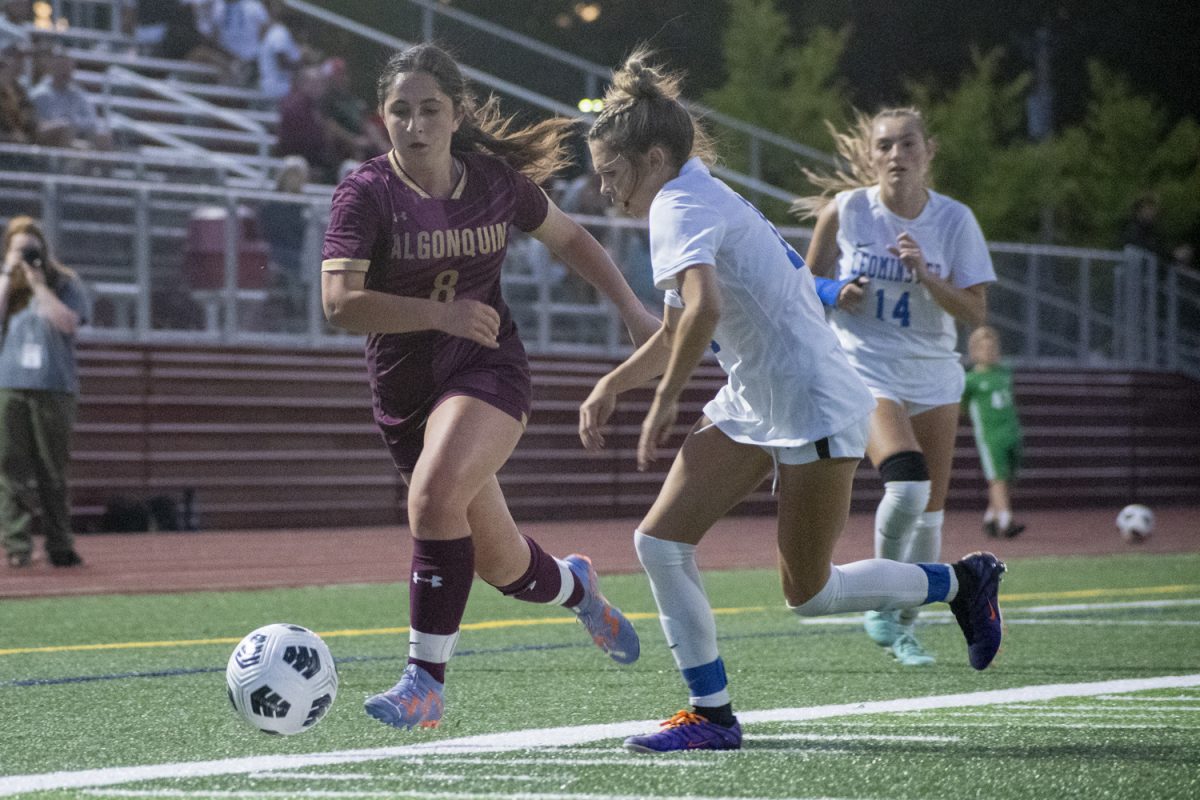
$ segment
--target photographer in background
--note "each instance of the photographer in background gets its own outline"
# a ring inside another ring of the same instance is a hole
[[[3,264],[0,270],[0,429],[0,532],[9,568],[27,567],[32,561],[32,512],[23,498],[35,484],[42,511],[41,529],[45,536],[47,557],[55,567],[75,567],[83,563],[74,548],[67,481],[67,468],[79,386],[75,352],[75,333],[91,312],[85,288],[76,274],[53,259],[40,226],[32,217],[20,216],[10,220],[3,237]]]

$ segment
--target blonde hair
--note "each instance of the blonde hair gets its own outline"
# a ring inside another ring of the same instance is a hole
[[[377,97],[381,109],[398,75],[422,71],[433,77],[439,88],[453,103],[455,110],[463,112],[463,120],[451,140],[451,152],[484,152],[496,156],[537,183],[543,182],[572,164],[566,141],[578,125],[577,121],[561,117],[550,118],[525,127],[514,127],[515,117],[501,115],[498,97],[493,95],[479,107],[458,65],[450,54],[435,44],[422,43],[391,56],[377,80]]]
[[[644,154],[655,145],[664,147],[678,168],[690,158],[697,157],[710,165],[717,160],[713,141],[679,99],[683,73],[667,71],[650,63],[654,53],[645,47],[637,47],[614,74],[612,84],[604,96],[604,108],[594,121],[587,135],[588,141],[601,141],[616,154],[624,156],[636,165],[636,157]]]
[[[872,116],[860,111],[854,111],[854,120],[848,131],[839,131],[830,123],[826,122],[837,152],[846,166],[824,175],[802,167],[803,173],[809,182],[819,190],[818,194],[797,198],[791,205],[791,213],[800,219],[815,218],[838,192],[875,185],[880,177],[873,163],[872,152],[873,131],[877,123],[885,119],[914,119],[924,140],[931,141],[922,113],[916,107],[890,107],[881,110]]]

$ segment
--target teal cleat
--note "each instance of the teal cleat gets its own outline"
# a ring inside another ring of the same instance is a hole
[[[904,626],[899,623],[899,612],[894,610],[882,612],[866,611],[864,618],[864,628],[869,636],[874,642],[882,647],[891,647],[905,630]]]
[[[897,662],[904,666],[926,666],[934,664],[936,660],[934,656],[925,649],[914,636],[910,628],[902,632],[892,645],[892,652]]]

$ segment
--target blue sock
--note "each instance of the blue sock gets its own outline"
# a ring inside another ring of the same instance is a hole
[[[951,586],[951,567],[946,564],[934,564],[920,563],[916,565],[926,572],[928,580],[927,593],[924,604],[945,601],[949,594]]]

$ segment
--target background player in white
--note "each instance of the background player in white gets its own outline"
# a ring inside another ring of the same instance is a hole
[[[996,279],[983,234],[968,207],[929,188],[929,168],[936,149],[918,110],[898,107],[860,118],[852,132],[837,135],[838,149],[850,165],[850,173],[809,177],[824,193],[797,201],[794,209],[817,220],[806,260],[815,275],[860,282],[843,289],[830,320],[850,360],[878,402],[872,417],[867,453],[881,474],[885,490],[874,519],[876,556],[912,562],[934,561],[940,556],[943,518],[964,379],[957,343],[956,319],[972,327],[983,324],[987,313],[986,286]],[[935,658],[912,636],[917,610],[868,612],[864,625],[873,640],[886,647],[905,665],[931,665]]]
[[[678,99],[678,78],[651,67],[644,51],[634,53],[617,74],[587,138],[602,192],[630,216],[649,217],[652,268],[656,285],[668,293],[663,327],[622,364],[600,380],[580,410],[580,437],[590,451],[604,446],[601,428],[612,413],[618,394],[662,375],[640,433],[638,466],[645,470],[676,423],[678,394],[710,344],[729,378],[685,441],[656,500],[634,535],[638,555],[648,574],[668,643],[689,690],[692,709],[678,712],[658,732],[626,739],[626,748],[644,752],[740,748],[741,731],[733,712],[713,617],[695,561],[695,547],[717,520],[774,473],[779,492],[778,543],[782,584],[787,604],[802,617],[858,610],[902,608],[948,600],[966,635],[971,665],[983,670],[995,654],[1001,634],[995,596],[1003,566],[990,554],[974,554],[955,564],[907,564],[874,558],[840,567],[831,565],[833,547],[847,519],[854,472],[863,456],[873,399],[826,324],[810,271],[762,214],[709,172],[710,146]]]

